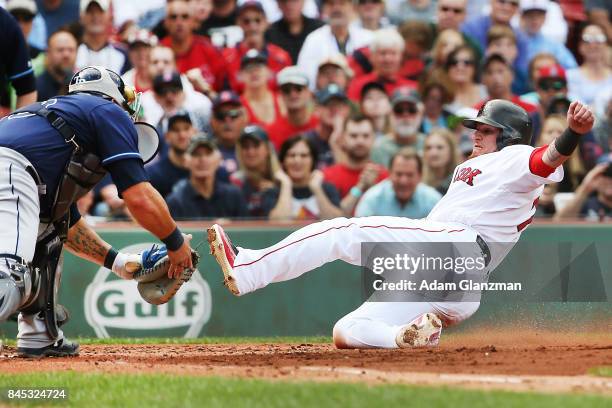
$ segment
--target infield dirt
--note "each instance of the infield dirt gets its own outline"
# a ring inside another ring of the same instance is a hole
[[[0,355],[0,373],[11,373],[73,370],[81,372],[130,373],[169,373],[185,375],[211,375],[279,380],[344,381],[357,381],[369,384],[396,383],[431,385],[444,385],[483,389],[498,389],[560,393],[572,392],[606,395],[612,395],[612,378],[589,376],[589,369],[599,366],[612,366],[612,339],[609,332],[593,333],[557,333],[510,329],[503,331],[482,329],[477,331],[443,336],[439,347],[432,349],[370,350],[339,350],[330,344],[284,344],[262,343],[255,344],[123,345],[83,345],[80,357],[34,360],[16,358],[14,348],[7,346]]]

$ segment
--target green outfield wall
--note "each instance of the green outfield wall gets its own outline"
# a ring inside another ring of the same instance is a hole
[[[231,295],[222,285],[222,275],[205,244],[198,249],[202,258],[196,275],[169,304],[157,307],[148,304],[139,298],[135,282],[117,280],[111,272],[69,254],[65,254],[60,301],[71,311],[72,321],[63,329],[68,336],[109,337],[186,336],[279,336],[330,335],[335,321],[362,303],[362,276],[360,268],[339,262],[334,262],[292,281],[272,285],[255,293],[238,298]],[[492,276],[494,280],[505,281],[524,280],[537,295],[534,299],[519,298],[509,293],[488,293],[483,296],[482,305],[476,314],[456,329],[462,330],[481,325],[491,326],[517,324],[546,328],[569,329],[596,324],[611,324],[612,313],[612,225],[566,224],[562,225],[533,225],[522,235],[521,242]],[[235,243],[240,246],[252,248],[266,247],[287,236],[295,227],[237,226],[227,228]],[[133,228],[113,229],[99,229],[101,236],[117,248],[136,251],[157,241],[145,231]],[[16,333],[16,323],[8,322],[0,325],[0,337],[13,337]],[[203,228],[184,228],[193,235],[195,244],[204,239]]]

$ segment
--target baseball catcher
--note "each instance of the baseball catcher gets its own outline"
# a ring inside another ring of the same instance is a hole
[[[0,120],[0,294],[0,323],[18,312],[17,352],[24,357],[63,356],[78,355],[79,345],[66,340],[60,327],[69,318],[66,309],[56,303],[61,272],[57,266],[64,246],[73,254],[110,269],[122,279],[140,278],[139,289],[149,303],[159,304],[167,302],[190,276],[196,259],[189,245],[190,236],[182,234],[171,217],[163,199],[148,182],[144,164],[155,156],[159,146],[159,136],[153,127],[143,122],[133,122],[139,107],[139,97],[115,72],[99,66],[90,66],[76,73],[69,84],[69,94],[27,106]],[[164,243],[140,254],[129,254],[118,252],[96,234],[79,215],[75,202],[93,188],[108,171],[133,217],[144,227]]]
[[[473,152],[470,158],[455,169],[449,190],[425,219],[417,220],[395,217],[338,218],[309,225],[291,234],[276,245],[259,250],[235,247],[219,224],[207,229],[210,249],[222,269],[226,286],[234,295],[243,295],[264,287],[270,283],[293,279],[328,262],[339,259],[354,265],[362,265],[361,244],[365,242],[396,243],[467,243],[484,262],[481,274],[485,277],[500,264],[532,219],[538,199],[546,183],[559,182],[563,177],[563,164],[575,149],[582,135],[590,131],[594,122],[594,115],[588,107],[578,102],[572,102],[567,114],[568,128],[550,145],[537,148],[531,147],[532,127],[527,111],[506,100],[491,100],[482,107],[476,118],[462,121],[466,127],[473,129]],[[460,322],[470,317],[479,308],[479,301],[366,302],[337,322],[333,330],[334,344],[340,348],[385,348],[437,346],[443,327]]]

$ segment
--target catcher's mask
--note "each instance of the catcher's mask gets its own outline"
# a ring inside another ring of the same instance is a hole
[[[497,138],[497,150],[500,150],[509,145],[523,144],[527,145],[530,144],[532,135],[532,124],[531,119],[526,111],[521,107],[511,102],[505,100],[496,99],[486,102],[478,113],[477,117],[473,119],[463,119],[463,125],[468,128],[476,129],[478,123],[486,124],[501,130]]]
[[[134,120],[140,106],[140,97],[141,93],[136,93],[135,88],[126,85],[118,74],[111,70],[101,66],[88,66],[75,74],[70,81],[68,89],[69,93],[85,92],[99,95],[115,102],[126,110]]]
[[[69,85],[69,94],[83,92],[100,96],[113,101],[125,109],[129,114],[133,121],[135,121],[140,109],[140,104],[141,92],[137,93],[133,87],[127,86],[119,75],[113,71],[101,66],[88,66],[75,74],[72,78]],[[146,122],[134,122],[138,135],[138,149],[145,164],[152,160],[158,152],[160,144],[160,137],[155,128]]]

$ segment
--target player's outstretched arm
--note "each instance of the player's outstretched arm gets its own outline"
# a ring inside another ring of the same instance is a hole
[[[592,128],[594,123],[595,117],[589,106],[583,104],[577,101],[575,101],[570,104],[567,115],[568,128],[548,146],[542,157],[542,161],[547,165],[553,168],[560,166],[570,157],[578,144],[581,136],[589,132]]]
[[[171,216],[167,205],[162,197],[149,182],[140,182],[128,188],[122,192],[122,195],[127,207],[134,218],[139,224],[161,240],[166,244],[171,264],[168,274],[171,278],[178,277],[184,268],[193,268],[191,250],[189,243],[191,236],[181,234],[175,222]]]
[[[75,255],[99,265],[103,266],[106,257],[112,246],[105,241],[88,225],[84,218],[80,218],[68,231],[67,238],[65,245],[68,250]]]

